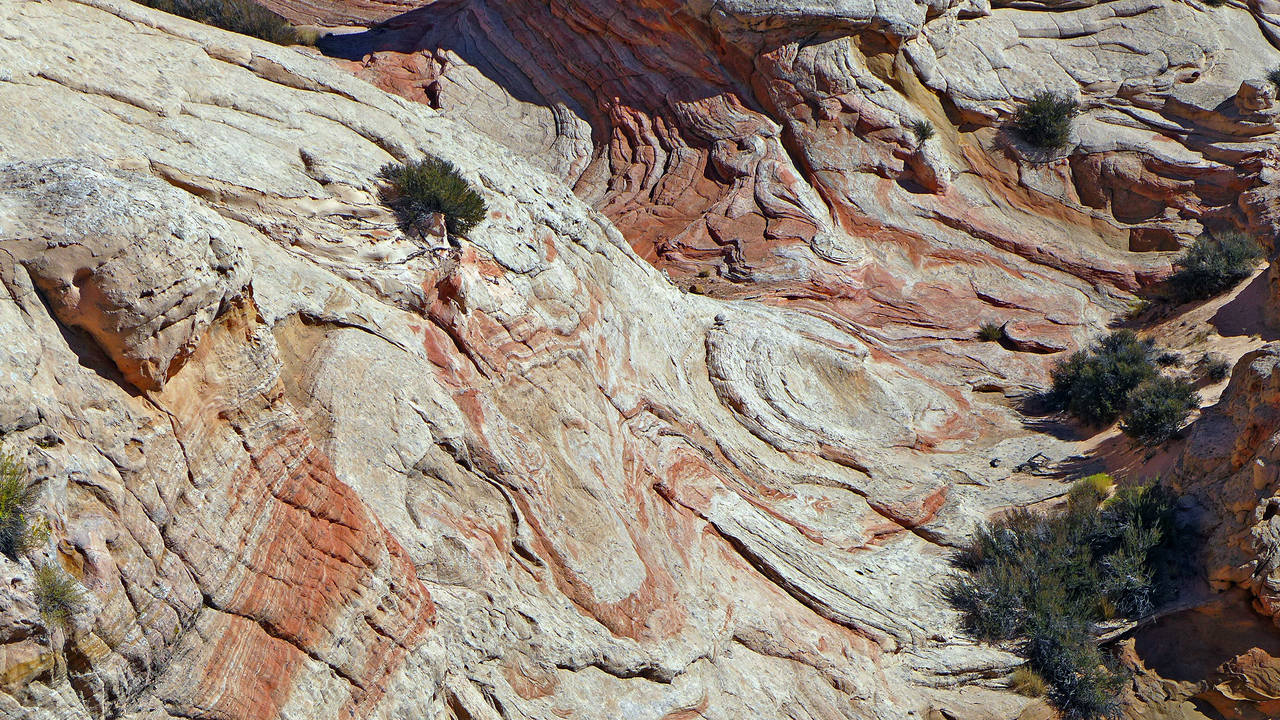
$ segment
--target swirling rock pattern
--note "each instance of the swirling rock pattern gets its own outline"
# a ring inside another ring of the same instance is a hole
[[[466,123],[557,173],[617,225],[637,253],[666,270],[680,286],[716,296],[810,306],[885,335],[923,340],[910,348],[952,367],[968,361],[934,343],[987,315],[1013,317],[1049,348],[1101,321],[1096,308],[1167,273],[1167,255],[1206,228],[1237,227],[1270,238],[1278,228],[1263,210],[1273,182],[1275,108],[1257,91],[1274,62],[1266,9],[1209,8],[1157,1],[1030,4],[992,8],[988,3],[630,3],[594,2],[512,3],[469,0],[434,3],[393,18],[371,13],[367,21],[385,21],[369,32],[336,36],[321,44],[364,78]],[[1004,127],[1018,104],[1045,88],[1079,99],[1082,109],[1070,147],[1043,164]],[[348,6],[334,2],[330,10],[278,0],[271,5],[286,14],[331,23]],[[933,140],[917,140],[909,126],[923,119],[938,129]]]
[[[1081,33],[1032,27],[1047,10],[880,3],[540,4],[437,3],[406,14],[395,4],[275,3],[299,19],[332,23],[391,18],[385,27],[321,44],[355,61],[270,45],[116,0],[0,3],[0,173],[0,338],[0,433],[31,469],[51,538],[20,560],[0,559],[0,718],[811,718],[1014,717],[1029,701],[1002,690],[1016,656],[966,640],[938,592],[950,547],[990,511],[1062,492],[1009,472],[1034,451],[1064,456],[1071,446],[1025,428],[1003,397],[1040,382],[1054,351],[1076,346],[1168,265],[1167,255],[1129,252],[1130,232],[1182,240],[1206,217],[1259,226],[1269,221],[1257,147],[1232,141],[1246,120],[1213,127],[1236,169],[1182,142],[1144,141],[1035,166],[989,151],[1000,138],[991,121],[1048,74],[997,98],[951,94],[946,53],[980,19],[1007,22],[986,34],[1066,46],[1130,15],[1086,7],[1051,11],[1082,20]],[[453,161],[489,203],[489,217],[456,246],[405,237],[378,199],[378,168],[429,152]],[[89,603],[64,631],[44,626],[31,599],[34,561],[58,562],[87,588]],[[982,320],[1005,320],[1009,347],[972,338]],[[920,149],[902,124],[932,116],[940,134]],[[1151,194],[1174,213],[1122,215]],[[1082,144],[1111,109],[1102,102],[1080,124]],[[1252,187],[1255,210],[1244,216],[1226,196]],[[1171,98],[1184,84],[1156,85],[1150,95]],[[78,188],[70,203],[38,188]],[[1217,101],[1216,89],[1177,106]]]

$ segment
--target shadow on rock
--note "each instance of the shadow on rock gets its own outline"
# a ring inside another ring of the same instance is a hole
[[[1280,333],[1268,326],[1262,314],[1263,309],[1266,305],[1269,292],[1268,273],[1264,272],[1252,279],[1246,287],[1234,298],[1223,306],[1210,318],[1209,322],[1219,334],[1225,337],[1259,335],[1263,340],[1270,341],[1280,339]]]

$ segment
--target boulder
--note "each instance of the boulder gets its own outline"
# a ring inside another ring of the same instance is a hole
[[[159,390],[181,367],[198,346],[202,335],[227,303],[246,293],[249,273],[241,255],[237,234],[220,216],[183,191],[145,173],[111,169],[83,160],[57,160],[0,165],[0,251],[26,270],[61,324],[89,335],[129,383],[141,390]]]

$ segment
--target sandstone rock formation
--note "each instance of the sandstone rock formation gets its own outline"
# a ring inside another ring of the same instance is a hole
[[[0,1],[0,335],[0,436],[32,469],[51,541],[18,562],[0,558],[0,717],[251,718],[891,718],[1016,716],[1029,701],[1001,690],[1016,656],[966,640],[938,592],[950,548],[991,510],[1044,500],[1062,487],[1010,473],[1037,451],[1061,460],[1075,446],[1026,427],[1004,398],[1040,383],[1053,354],[1085,340],[1169,265],[1166,250],[1210,222],[1269,229],[1266,92],[1241,83],[1265,75],[1265,36],[1246,11],[1127,0],[1072,9],[896,4],[438,3],[406,14],[398,3],[266,2],[300,20],[333,24],[392,18],[388,26],[321,43],[348,62],[253,40],[117,0]],[[487,200],[490,216],[457,248],[403,236],[378,200],[378,167],[430,152],[452,160]],[[1069,159],[1029,165],[996,126],[1017,99],[1069,80],[1089,105]],[[91,602],[66,631],[46,629],[31,601],[33,560],[58,561],[86,587]],[[981,321],[1007,322],[1005,345],[973,339]],[[940,134],[920,145],[904,127],[931,117]]]
[[[2,179],[8,189],[0,216],[8,222],[0,232],[12,240],[5,249],[12,262],[22,265],[62,324],[88,332],[133,386],[157,391],[195,349],[213,319],[247,284],[232,233],[220,217],[186,193],[159,181],[142,186],[130,175],[83,171],[78,161],[68,161],[41,167],[13,166]]]
[[[1241,358],[1219,403],[1208,410],[1196,425],[1178,469],[1178,480],[1205,510],[1206,551],[1211,581],[1223,586],[1237,584],[1251,589],[1258,609],[1271,616],[1280,610],[1280,541],[1275,518],[1280,508],[1279,488],[1272,465],[1280,460],[1275,453],[1280,426],[1280,344],[1272,343]]]
[[[370,32],[336,37],[321,45],[379,85],[436,108],[541,161],[615,221],[636,250],[680,279],[695,277],[712,295],[812,299],[866,324],[865,307],[840,307],[850,294],[837,283],[871,264],[906,287],[868,277],[864,287],[945,327],[984,308],[971,283],[1002,299],[988,261],[992,244],[1010,254],[1001,260],[1028,274],[1062,269],[1087,281],[1131,290],[1161,268],[1161,260],[1114,252],[1175,249],[1208,224],[1248,225],[1275,234],[1235,200],[1241,192],[1264,185],[1276,153],[1261,137],[1273,131],[1274,115],[1263,104],[1274,53],[1248,13],[1156,2],[1110,3],[994,10],[984,3],[775,6],[769,3],[657,3],[641,6],[589,1],[548,3],[438,2],[398,17],[370,8],[364,20],[385,22]],[[1080,98],[1085,108],[1070,157],[1039,167],[1015,162],[1026,149],[999,128],[1018,103],[1045,87]],[[293,17],[322,23],[350,19],[351,5],[274,1],[272,7]],[[935,319],[937,300],[904,280],[925,262],[957,313]],[[1019,298],[1017,310],[1039,320],[1072,305],[1056,295],[1039,303]],[[908,127],[924,118],[939,128],[935,139],[919,142]]]
[[[7,307],[5,371],[16,391],[4,401],[6,446],[23,450],[38,479],[57,543],[45,551],[79,576],[94,600],[64,639],[43,637],[30,604],[30,565],[11,565],[13,601],[27,608],[11,638],[12,656],[63,659],[17,663],[7,702],[51,716],[396,717],[408,714],[659,716],[705,708],[707,713],[907,717],[959,679],[997,676],[1015,660],[945,632],[947,612],[926,582],[946,571],[938,538],[961,532],[986,510],[950,478],[1006,475],[966,456],[936,467],[926,454],[999,420],[968,417],[969,399],[927,380],[833,321],[784,309],[682,295],[560,183],[428,109],[387,96],[319,60],[126,4],[54,2],[5,5],[5,36],[41,39],[7,54],[4,192]],[[384,162],[428,151],[454,159],[486,194],[492,216],[460,251],[420,246],[399,234],[376,198],[375,172]],[[1019,701],[974,689],[948,695],[949,707],[1015,707]],[[1010,488],[983,502],[1008,503],[1046,490]],[[30,245],[70,250],[38,265]],[[178,215],[169,229],[151,207]]]
[[[1120,644],[1117,656],[1134,671],[1130,684],[1123,692],[1129,702],[1121,715],[1130,720],[1234,718],[1260,720],[1276,716],[1280,682],[1277,659],[1257,645],[1264,645],[1276,653],[1279,636],[1268,630],[1267,622],[1238,603],[1244,592],[1235,589],[1196,609],[1175,613]]]
[[[1280,661],[1261,650],[1255,648],[1235,659],[1221,668],[1211,687],[1201,694],[1220,714],[1233,714],[1243,718],[1258,719],[1274,717],[1280,710]]]

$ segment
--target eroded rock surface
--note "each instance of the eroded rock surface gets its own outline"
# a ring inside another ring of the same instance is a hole
[[[1268,12],[1145,1],[992,7],[984,2],[803,4],[662,2],[620,5],[609,0],[538,3],[461,1],[433,2],[401,16],[369,12],[372,31],[331,37],[320,45],[373,83],[434,108],[537,160],[614,221],[637,252],[698,293],[822,309],[895,344],[892,352],[958,368],[975,362],[951,342],[983,320],[1017,320],[1049,348],[1101,321],[1096,305],[1116,311],[1115,295],[1144,286],[1167,271],[1167,255],[1206,228],[1240,227],[1269,238],[1278,229],[1267,210],[1277,160],[1268,72],[1279,58],[1267,39]],[[1046,88],[1082,103],[1071,145],[1045,162],[1004,128],[1018,104]],[[346,3],[304,4],[278,0],[272,7],[303,20],[333,23],[350,11]],[[923,120],[937,133],[921,141],[910,127]]]
[[[0,558],[0,714],[40,718],[895,718],[1014,718],[1030,701],[1002,690],[1016,656],[966,640],[938,592],[951,546],[993,509],[1039,501],[1063,489],[1011,471],[1035,453],[1062,460],[1074,446],[1026,428],[1003,397],[1039,384],[1054,353],[1083,341],[1169,264],[1167,256],[1130,253],[1130,234],[1164,248],[1198,228],[1206,196],[1223,222],[1250,223],[1226,196],[1256,186],[1253,144],[1222,162],[1132,126],[1133,144],[1087,144],[1113,106],[1091,106],[1072,159],[1036,166],[994,153],[996,118],[1049,74],[1043,71],[996,98],[982,89],[1014,83],[998,55],[966,86],[940,50],[952,32],[1062,48],[1125,22],[1185,18],[1185,6],[1119,12],[1115,3],[1067,11],[1083,34],[1043,23],[1045,11],[888,4],[546,5],[441,3],[401,16],[397,4],[278,3],[301,19],[333,23],[394,17],[390,25],[325,47],[361,59],[339,64],[311,50],[280,48],[116,0],[0,2],[0,279],[1,433],[33,472],[51,540],[17,562]],[[378,200],[378,168],[430,152],[451,160],[487,200],[490,216],[457,246],[404,236]],[[31,601],[37,561],[57,561],[83,583],[91,601],[66,630],[47,631]],[[1165,76],[1206,61],[1186,47],[1162,67],[1147,46],[1130,49],[1161,103],[1181,87]],[[1083,40],[1081,81],[1102,89],[1117,71]],[[903,126],[931,116],[940,134],[921,147]],[[981,321],[1006,321],[1006,344],[975,341]],[[1253,125],[1204,119],[1231,143]],[[1201,49],[1227,42],[1215,24],[1188,40]],[[1229,73],[1221,102],[1236,96],[1247,68]],[[1243,93],[1242,108],[1263,114],[1264,93]],[[1215,83],[1187,107],[1218,101]],[[407,99],[352,77],[351,68]]]
[[[1047,490],[1013,486],[983,500],[953,479],[1008,475],[959,454],[941,466],[929,458],[1012,418],[997,406],[973,418],[971,400],[870,344],[842,322],[771,306],[681,294],[559,181],[426,107],[388,96],[318,59],[121,3],[6,3],[5,36],[42,38],[5,55],[8,120],[0,134],[15,182],[0,193],[7,213],[4,248],[17,259],[34,235],[48,247],[81,247],[87,259],[115,253],[136,271],[112,275],[74,256],[93,278],[134,277],[98,315],[152,318],[146,267],[169,268],[148,238],[173,236],[164,251],[209,258],[172,278],[177,341],[141,322],[102,327],[61,312],[57,273],[17,260],[8,266],[4,370],[16,391],[4,399],[6,445],[26,453],[58,542],[40,551],[75,572],[94,600],[65,636],[44,637],[32,619],[29,562],[9,566],[28,630],[12,637],[10,700],[38,716],[397,717],[411,715],[661,717],[682,713],[901,718],[930,707],[1015,709],[1025,701],[958,681],[997,677],[1017,660],[947,631],[950,614],[922,578],[946,573],[945,537],[959,537],[992,504],[1026,501]],[[400,234],[377,198],[377,168],[429,150],[454,160],[486,195],[491,216],[460,249],[422,246]],[[59,205],[30,200],[30,185],[80,186],[75,214],[95,218],[94,231],[59,224]],[[120,209],[120,193],[164,199],[186,227],[144,221],[149,204]],[[151,382],[121,381],[133,357],[153,359]],[[66,665],[39,660],[51,641]]]
[[[1237,584],[1253,591],[1258,609],[1272,616],[1280,609],[1280,522],[1275,518],[1280,511],[1280,490],[1273,467],[1280,459],[1275,452],[1280,434],[1280,344],[1272,343],[1243,357],[1237,365],[1219,403],[1205,411],[1190,438],[1178,470],[1179,481],[1205,509],[1207,541],[1205,548],[1211,580],[1221,585]]]
[[[248,281],[231,231],[221,217],[184,192],[152,177],[140,180],[135,173],[84,168],[83,161],[70,160],[36,166],[19,164],[0,169],[0,182],[7,188],[0,212],[8,257],[24,268],[62,324],[88,332],[130,382],[141,389],[156,390],[182,366],[222,306],[243,292]]]

